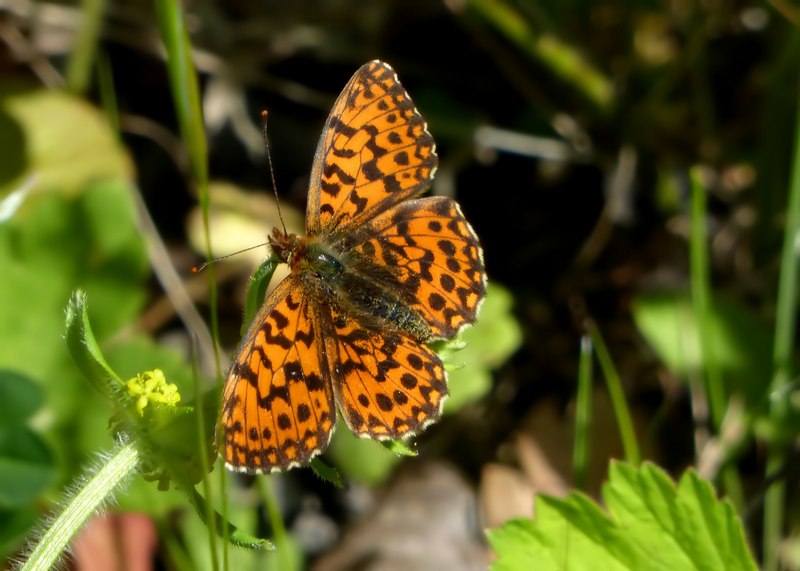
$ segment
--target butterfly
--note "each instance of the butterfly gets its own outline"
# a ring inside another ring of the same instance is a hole
[[[486,292],[486,274],[479,240],[454,200],[443,197],[416,198],[429,187],[437,167],[435,143],[424,121],[390,65],[376,60],[359,68],[339,95],[325,124],[312,166],[304,237],[275,228],[267,240],[278,259],[290,266],[290,274],[268,295],[241,342],[224,384],[218,434],[220,453],[228,469],[254,474],[287,470],[305,464],[327,448],[337,421],[337,408],[349,428],[358,436],[391,441],[415,435],[439,418],[447,394],[446,373],[441,360],[426,343],[454,337],[464,327],[474,322]]]

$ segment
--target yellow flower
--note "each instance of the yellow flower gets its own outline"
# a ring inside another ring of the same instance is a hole
[[[159,368],[139,374],[134,378],[128,380],[126,384],[130,395],[136,398],[136,408],[141,417],[143,416],[145,407],[150,403],[164,404],[172,406],[176,405],[180,400],[180,395],[176,385],[167,382],[163,372]]]

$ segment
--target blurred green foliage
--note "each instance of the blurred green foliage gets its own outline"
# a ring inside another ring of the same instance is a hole
[[[142,236],[137,227],[131,192],[129,160],[101,115],[81,100],[56,91],[18,90],[0,97],[0,108],[15,120],[16,130],[0,130],[0,147],[22,151],[17,176],[7,181],[5,195],[28,178],[34,181],[21,203],[0,226],[0,300],[0,328],[4,332],[0,350],[0,361],[6,369],[2,379],[3,403],[10,411],[2,416],[0,431],[4,457],[17,463],[2,470],[5,491],[25,504],[25,512],[3,512],[10,532],[20,534],[23,520],[29,525],[35,519],[31,504],[48,487],[51,495],[71,481],[91,456],[108,449],[114,441],[108,424],[112,410],[98,392],[93,391],[76,368],[64,342],[64,312],[68,298],[77,287],[86,291],[91,301],[90,316],[111,367],[130,376],[147,367],[159,366],[190,395],[192,372],[185,359],[136,331],[134,325],[148,298],[149,265]],[[163,514],[150,494],[138,495],[133,489],[121,502],[131,509]],[[6,552],[14,546],[2,537]]]
[[[765,414],[766,393],[769,387],[767,371],[771,368],[772,348],[772,334],[767,325],[740,305],[718,295],[714,301],[711,314],[710,348],[724,377],[726,385],[732,393],[743,397],[748,406],[760,409]],[[645,338],[668,368],[684,381],[702,373],[704,364],[698,352],[698,331],[688,295],[676,292],[643,294],[635,299],[632,307],[634,319]]]

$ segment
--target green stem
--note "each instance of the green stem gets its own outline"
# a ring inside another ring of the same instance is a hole
[[[706,201],[706,194],[699,169],[695,168],[690,173],[691,183],[690,283],[692,303],[697,322],[699,337],[699,347],[705,372],[706,386],[712,425],[717,432],[721,426],[725,412],[726,395],[717,360],[710,342],[712,334],[711,325],[712,319],[710,273],[707,248]]]
[[[209,260],[212,252],[209,221],[208,155],[198,79],[192,58],[191,43],[181,3],[171,0],[155,0],[156,15],[167,54],[167,69],[182,139],[186,147],[202,215],[204,244]],[[218,331],[217,292],[215,269],[212,264],[207,270],[210,325],[212,337],[216,342],[219,338]],[[219,388],[221,393],[222,373],[219,352],[214,344],[214,358]],[[219,565],[216,542],[211,541],[209,547],[213,570]],[[228,541],[223,541],[222,566],[228,569]],[[205,514],[212,533],[217,533],[217,519]],[[220,487],[224,496],[224,476],[220,474]],[[223,517],[227,517],[227,504],[223,504]],[[209,484],[205,480],[206,491],[210,491]],[[229,528],[223,527],[223,533]]]
[[[103,110],[111,128],[118,140],[121,140],[121,133],[118,103],[114,86],[114,80],[113,71],[109,60],[105,53],[100,53],[97,59],[97,73],[98,89]]]
[[[182,9],[183,3],[172,0],[155,0],[156,13],[161,35],[167,54],[167,68],[172,94],[182,138],[186,148],[193,178],[201,208],[204,232],[205,249],[209,258],[212,252],[209,227],[209,195],[208,152],[202,110],[200,90],[196,70],[193,63],[190,38]],[[218,339],[217,292],[214,266],[210,265],[207,272],[209,287],[209,308],[212,336],[214,340]],[[221,377],[219,353],[215,347],[214,355],[217,375]]]
[[[612,83],[601,71],[590,63],[573,47],[551,34],[537,33],[524,16],[515,8],[514,3],[498,0],[466,0],[465,6],[484,20],[510,41],[514,43],[521,53],[547,66],[554,74],[574,88],[582,96],[603,112],[610,112],[614,103],[614,91]]]
[[[140,454],[132,444],[125,444],[115,450],[99,469],[67,504],[63,510],[44,533],[26,561],[20,571],[46,571],[53,569],[73,538],[85,524],[112,496],[115,490],[137,472],[140,462]]]
[[[66,75],[66,83],[69,90],[73,93],[80,95],[85,94],[88,88],[92,69],[97,51],[98,40],[105,4],[103,0],[82,0],[81,22],[75,44],[67,66]]]
[[[288,571],[299,568],[293,561],[292,552],[285,526],[273,491],[270,478],[266,477],[262,477],[258,479],[258,486],[266,508],[268,520],[273,531],[277,553],[279,568]]]
[[[208,458],[207,442],[204,419],[205,411],[205,405],[200,386],[199,377],[196,364],[198,359],[192,359],[195,399],[196,405],[194,411],[197,430],[197,441],[200,458],[204,459]],[[208,524],[209,533],[212,536],[220,532],[212,507],[214,503],[214,489],[211,483],[211,476],[208,472],[204,474],[201,482],[205,496],[209,501],[205,503],[205,520]],[[226,491],[226,478],[220,476],[220,493],[224,498]],[[228,537],[225,531],[228,527],[222,526],[223,543],[227,543]],[[223,519],[227,522],[227,503],[223,512]],[[223,563],[224,568],[227,568],[227,558]],[[227,557],[227,550],[222,556]]]
[[[575,488],[586,491],[589,441],[591,426],[592,384],[593,377],[592,370],[592,348],[591,339],[585,335],[581,338],[581,347],[579,365],[577,401],[576,407],[575,440],[573,455],[573,467]]]
[[[604,376],[614,412],[616,417],[625,454],[626,461],[634,465],[640,464],[641,457],[630,411],[627,404],[622,386],[621,380],[598,328],[592,320],[587,320],[586,329],[594,346],[598,361]]]
[[[691,188],[690,281],[693,310],[697,322],[701,360],[703,364],[706,393],[709,403],[711,421],[715,434],[719,434],[725,415],[727,398],[718,362],[711,343],[713,336],[712,324],[711,283],[707,244],[706,205],[706,190],[701,180],[703,175],[697,167],[690,172]],[[741,513],[744,503],[741,481],[734,467],[727,465],[722,467],[721,478],[727,495],[734,505],[737,512]]]
[[[778,426],[786,426],[786,420],[791,414],[791,404],[788,396],[792,373],[792,354],[794,349],[796,333],[798,260],[797,245],[800,232],[800,111],[796,117],[793,165],[789,191],[776,307],[775,340],[773,356],[773,375],[770,388],[770,415],[772,423]],[[765,499],[764,526],[764,570],[771,571],[778,569],[778,550],[782,534],[785,504],[785,482],[781,480],[773,484],[767,492]],[[783,464],[787,448],[787,442],[780,440],[771,443],[767,463],[767,477],[776,472]]]

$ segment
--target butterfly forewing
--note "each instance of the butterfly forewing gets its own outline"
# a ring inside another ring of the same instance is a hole
[[[316,152],[309,193],[307,215],[307,232],[311,235],[330,235],[348,233],[378,213],[405,199],[420,193],[429,186],[437,165],[434,140],[428,131],[426,124],[390,66],[382,62],[372,61],[361,67],[354,75],[336,101],[326,124]]]
[[[281,470],[304,464],[328,444],[336,419],[333,396],[319,320],[297,276],[289,276],[268,297],[264,305],[254,319],[239,349],[224,386],[221,422],[226,466],[234,470],[254,473]]]

